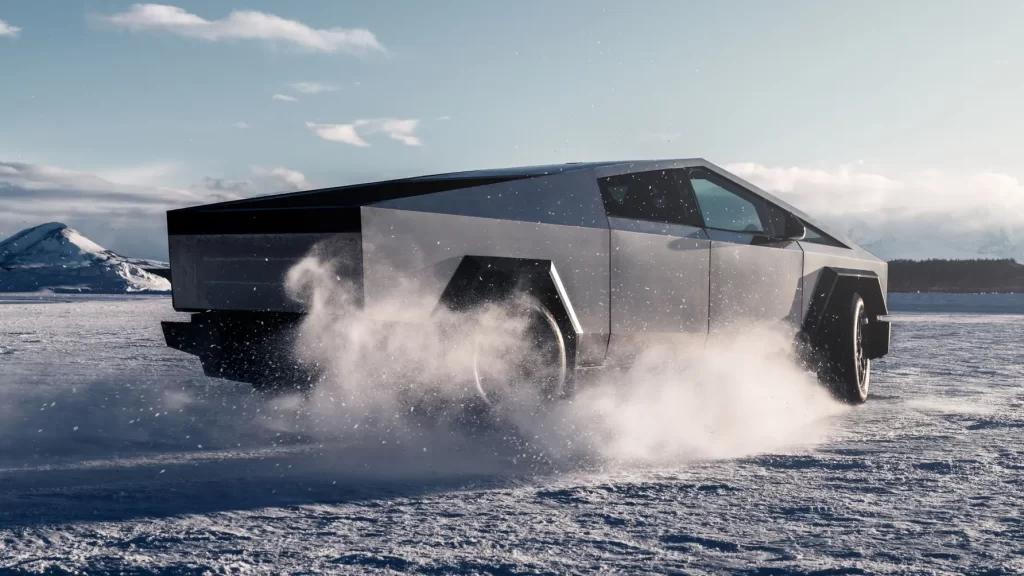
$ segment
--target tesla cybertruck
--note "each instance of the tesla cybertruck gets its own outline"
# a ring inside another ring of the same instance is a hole
[[[886,294],[887,264],[795,208],[702,158],[664,161],[601,162],[460,172],[260,197],[168,211],[167,218],[174,309],[193,313],[190,322],[163,322],[167,345],[198,356],[207,375],[251,383],[258,388],[282,386],[303,370],[288,344],[304,314],[303,305],[287,296],[283,282],[288,269],[316,247],[342,263],[337,276],[355,285],[362,307],[386,300],[399,286],[412,278],[427,305],[464,312],[486,303],[516,300],[529,328],[522,334],[532,351],[527,362],[551,368],[540,385],[549,396],[569,395],[574,374],[588,368],[628,364],[642,348],[680,336],[700,341],[757,323],[771,322],[792,328],[802,358],[809,359],[822,382],[844,401],[860,404],[868,398],[871,361],[888,353],[890,338]]]

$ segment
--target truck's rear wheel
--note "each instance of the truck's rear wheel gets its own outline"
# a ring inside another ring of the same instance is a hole
[[[843,302],[838,306],[832,317],[832,324],[829,328],[825,376],[834,393],[840,400],[852,404],[861,404],[867,400],[869,391],[871,363],[868,357],[866,344],[868,317],[863,299],[857,293],[853,293],[848,301]]]
[[[474,344],[473,355],[473,377],[478,395],[489,405],[494,406],[519,398],[528,398],[546,402],[562,397],[566,391],[570,375],[569,356],[565,337],[554,314],[541,302],[531,297],[518,297],[509,303],[511,314],[524,325],[521,335],[512,345],[488,346],[484,339],[478,338]]]

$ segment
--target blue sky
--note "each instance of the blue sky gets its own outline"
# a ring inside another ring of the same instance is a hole
[[[590,0],[491,2],[180,1],[160,7],[113,0],[0,0],[0,128],[0,208],[0,238],[52,213],[115,250],[161,255],[161,209],[218,198],[450,170],[582,160],[701,156],[736,169],[759,183],[833,209],[838,220],[851,211],[870,225],[869,212],[911,202],[910,211],[928,212],[929,198],[966,192],[1007,209],[1020,206],[1024,166],[1024,38],[1018,33],[1024,2],[991,0],[981,9],[969,1],[655,1],[630,3]],[[122,205],[87,204],[104,183],[126,195]],[[1024,222],[988,214],[971,229],[1002,226],[1012,237]],[[845,219],[865,235],[901,237]],[[865,208],[863,189],[879,201]],[[32,190],[67,192],[33,197]]]

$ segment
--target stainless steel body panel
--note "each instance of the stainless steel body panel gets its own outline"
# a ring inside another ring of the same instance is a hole
[[[806,288],[802,303],[801,320],[805,319],[814,289],[821,271],[822,267],[844,268],[860,270],[869,270],[875,272],[878,276],[883,298],[887,304],[887,263],[874,257],[859,247],[855,249],[846,249],[806,242],[800,242],[804,254],[803,283]]]
[[[755,237],[750,234],[713,230],[707,230],[711,240],[710,263],[710,296],[709,331],[713,334],[727,331],[736,325],[781,322],[797,328],[802,318],[803,286],[803,253],[797,242],[773,242],[769,244],[754,244]]]
[[[347,262],[338,271],[346,276],[357,276],[361,247],[359,234],[342,233],[338,234],[237,234],[173,235],[169,237],[170,263],[172,271],[172,298],[174,309],[182,310],[251,310],[285,312],[301,312],[301,307],[284,293],[284,279],[290,267],[319,247],[339,262]]]
[[[370,206],[381,208],[393,208],[428,213],[438,213],[504,220],[558,224],[576,227],[594,227],[606,229],[608,225],[607,219],[596,180],[590,170],[574,171],[483,186],[453,190],[380,202]]]
[[[708,292],[710,240],[702,229],[678,224],[667,224],[609,217],[611,257],[611,336],[608,355],[613,362],[624,362],[645,346],[667,341],[670,335],[684,334],[694,336],[692,340],[703,344],[708,325]]]
[[[549,260],[554,264],[581,327],[581,344],[588,343],[579,351],[580,363],[603,362],[609,327],[609,249],[607,228],[582,227],[364,206],[362,210],[364,299],[368,312],[386,320],[419,321],[428,319],[463,256],[470,255]]]
[[[169,232],[173,303],[177,310],[237,310],[302,312],[284,293],[283,280],[289,267],[319,246],[319,255],[341,264],[345,274],[359,277],[367,312],[389,320],[426,321],[465,255],[551,260],[580,330],[578,361],[585,365],[626,356],[653,339],[700,341],[737,323],[780,321],[799,327],[807,313],[813,287],[823,266],[875,271],[885,294],[887,265],[830,228],[757,187],[703,159],[621,162],[489,171],[407,180],[375,184],[363,190],[329,189],[174,211],[177,229]],[[843,248],[805,242],[755,243],[751,235],[652,222],[607,217],[597,180],[606,176],[687,167],[703,167],[747,189],[846,244]],[[248,229],[250,214],[260,214],[267,229]],[[425,192],[407,187],[432,180],[439,187]],[[478,183],[458,188],[456,180],[471,176]],[[246,202],[274,202],[270,209]],[[323,216],[313,229],[310,214]],[[353,216],[341,224],[335,213]]]

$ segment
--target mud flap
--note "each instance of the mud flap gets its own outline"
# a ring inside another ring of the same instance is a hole
[[[200,346],[197,345],[199,335],[196,325],[191,322],[183,322],[161,321],[161,327],[163,332],[166,345],[171,348],[194,355],[198,355]]]
[[[868,359],[873,359],[880,358],[888,354],[890,345],[891,333],[891,324],[887,321],[873,321],[868,324],[866,330],[866,342],[865,351]]]

